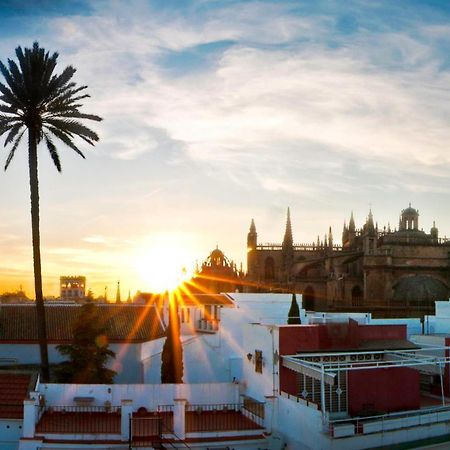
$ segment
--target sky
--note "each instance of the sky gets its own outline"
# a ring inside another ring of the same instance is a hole
[[[371,207],[378,226],[397,225],[400,211],[410,203],[420,211],[420,226],[428,233],[434,219],[442,237],[450,234],[450,9],[448,1],[361,1],[270,1],[200,0],[196,1],[0,0],[0,61],[14,57],[14,48],[38,42],[46,49],[59,52],[58,71],[71,64],[77,68],[76,82],[88,85],[90,96],[82,110],[102,116],[104,122],[91,124],[101,138],[94,149],[80,144],[87,157],[84,161],[70,149],[59,146],[63,174],[57,173],[45,148],[39,150],[42,255],[44,294],[58,295],[59,275],[86,275],[88,286],[99,296],[107,285],[109,297],[115,297],[117,279],[121,281],[122,298],[129,292],[158,290],[167,271],[190,270],[218,245],[235,263],[246,262],[246,237],[252,217],[255,221],[259,242],[281,242],[284,233],[286,210],[290,208],[295,243],[313,242],[331,227],[336,241],[340,240],[343,223],[353,210],[357,226],[362,226]],[[25,142],[7,172],[0,172],[0,291],[23,288],[33,297],[28,172]],[[5,161],[8,152],[2,149],[0,156]]]

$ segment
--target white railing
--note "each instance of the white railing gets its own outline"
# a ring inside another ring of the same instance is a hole
[[[330,420],[326,423],[325,432],[334,438],[345,437],[361,434],[382,433],[388,431],[437,423],[450,421],[450,406],[444,406],[440,407],[433,407],[425,409],[406,411],[363,417],[357,417],[342,419]]]
[[[219,322],[221,322],[217,319],[207,319],[203,318],[198,320],[197,328],[197,331],[208,332],[214,333],[214,332],[218,331],[219,327]]]

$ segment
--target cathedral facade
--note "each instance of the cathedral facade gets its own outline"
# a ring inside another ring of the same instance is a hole
[[[247,239],[247,290],[294,291],[303,293],[303,307],[309,310],[353,310],[368,311],[381,316],[414,316],[432,313],[435,301],[449,299],[450,273],[450,240],[440,238],[434,222],[429,234],[419,228],[419,212],[410,206],[401,211],[398,228],[392,230],[389,226],[379,230],[370,211],[363,226],[357,229],[352,213],[348,225],[344,223],[341,244],[335,244],[331,228],[323,239],[311,244],[294,244],[289,208],[284,238],[281,244],[260,244],[253,219]]]

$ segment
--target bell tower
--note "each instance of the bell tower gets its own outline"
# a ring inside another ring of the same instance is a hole
[[[249,232],[247,236],[247,271],[248,275],[252,277],[256,276],[257,272],[257,234],[254,220],[252,218]]]

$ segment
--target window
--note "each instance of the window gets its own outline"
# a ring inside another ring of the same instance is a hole
[[[263,360],[262,351],[258,350],[255,350],[255,372],[260,373],[262,373],[263,364]]]

